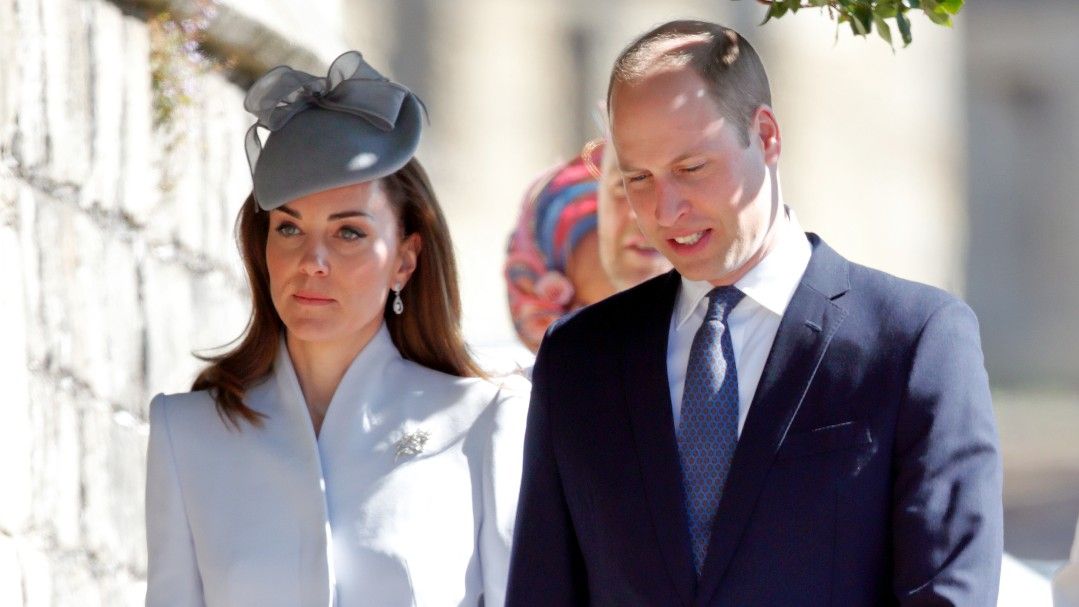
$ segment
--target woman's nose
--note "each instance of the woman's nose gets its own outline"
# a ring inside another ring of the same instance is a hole
[[[327,250],[323,243],[317,240],[314,240],[305,247],[301,261],[301,270],[310,275],[323,275],[328,273],[328,269]]]

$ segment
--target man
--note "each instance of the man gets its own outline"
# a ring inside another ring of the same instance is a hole
[[[763,66],[752,47],[732,30],[703,22],[670,22],[640,37],[616,60],[608,93],[613,140],[630,203],[646,236],[676,270],[566,317],[551,328],[537,357],[508,598],[509,606],[556,605],[758,606],[995,605],[1002,548],[1001,464],[976,319],[966,304],[943,292],[848,262],[815,235],[803,233],[783,202],[777,173],[782,141]]]

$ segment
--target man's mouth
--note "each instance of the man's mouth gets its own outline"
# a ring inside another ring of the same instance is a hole
[[[690,246],[695,244],[702,239],[705,233],[704,230],[687,235],[673,238],[673,240],[680,245],[686,246]]]

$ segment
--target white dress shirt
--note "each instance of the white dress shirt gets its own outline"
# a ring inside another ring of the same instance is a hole
[[[487,381],[449,376],[402,359],[384,326],[350,365],[332,399],[317,438],[300,387],[283,340],[271,375],[247,391],[245,403],[267,416],[261,429],[246,425],[238,432],[224,425],[206,391],[156,397],[152,403],[147,486],[148,606],[266,607],[465,606],[503,604],[520,476],[528,387],[501,388]],[[408,451],[404,442],[425,435],[427,443]]]
[[[730,311],[727,321],[733,346],[738,379],[739,409],[738,431],[740,435],[765,364],[784,314],[809,262],[813,249],[790,209],[778,219],[775,247],[734,285],[746,296]],[[673,414],[674,428],[678,428],[687,367],[694,337],[703,322],[708,306],[707,295],[715,286],[706,281],[692,281],[683,277],[672,313],[667,352],[667,369]]]

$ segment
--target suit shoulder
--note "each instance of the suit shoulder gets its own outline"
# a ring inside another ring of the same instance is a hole
[[[556,320],[549,328],[545,341],[553,337],[558,341],[567,341],[579,344],[581,340],[591,340],[614,334],[620,334],[628,328],[638,326],[654,312],[655,304],[666,296],[672,296],[676,291],[670,283],[679,279],[673,271],[653,278],[641,284],[569,313]]]
[[[851,285],[854,293],[862,300],[864,305],[886,318],[893,318],[906,324],[919,327],[940,310],[950,308],[959,309],[971,313],[968,305],[957,296],[937,287],[898,277],[883,271],[852,263],[851,268]]]

